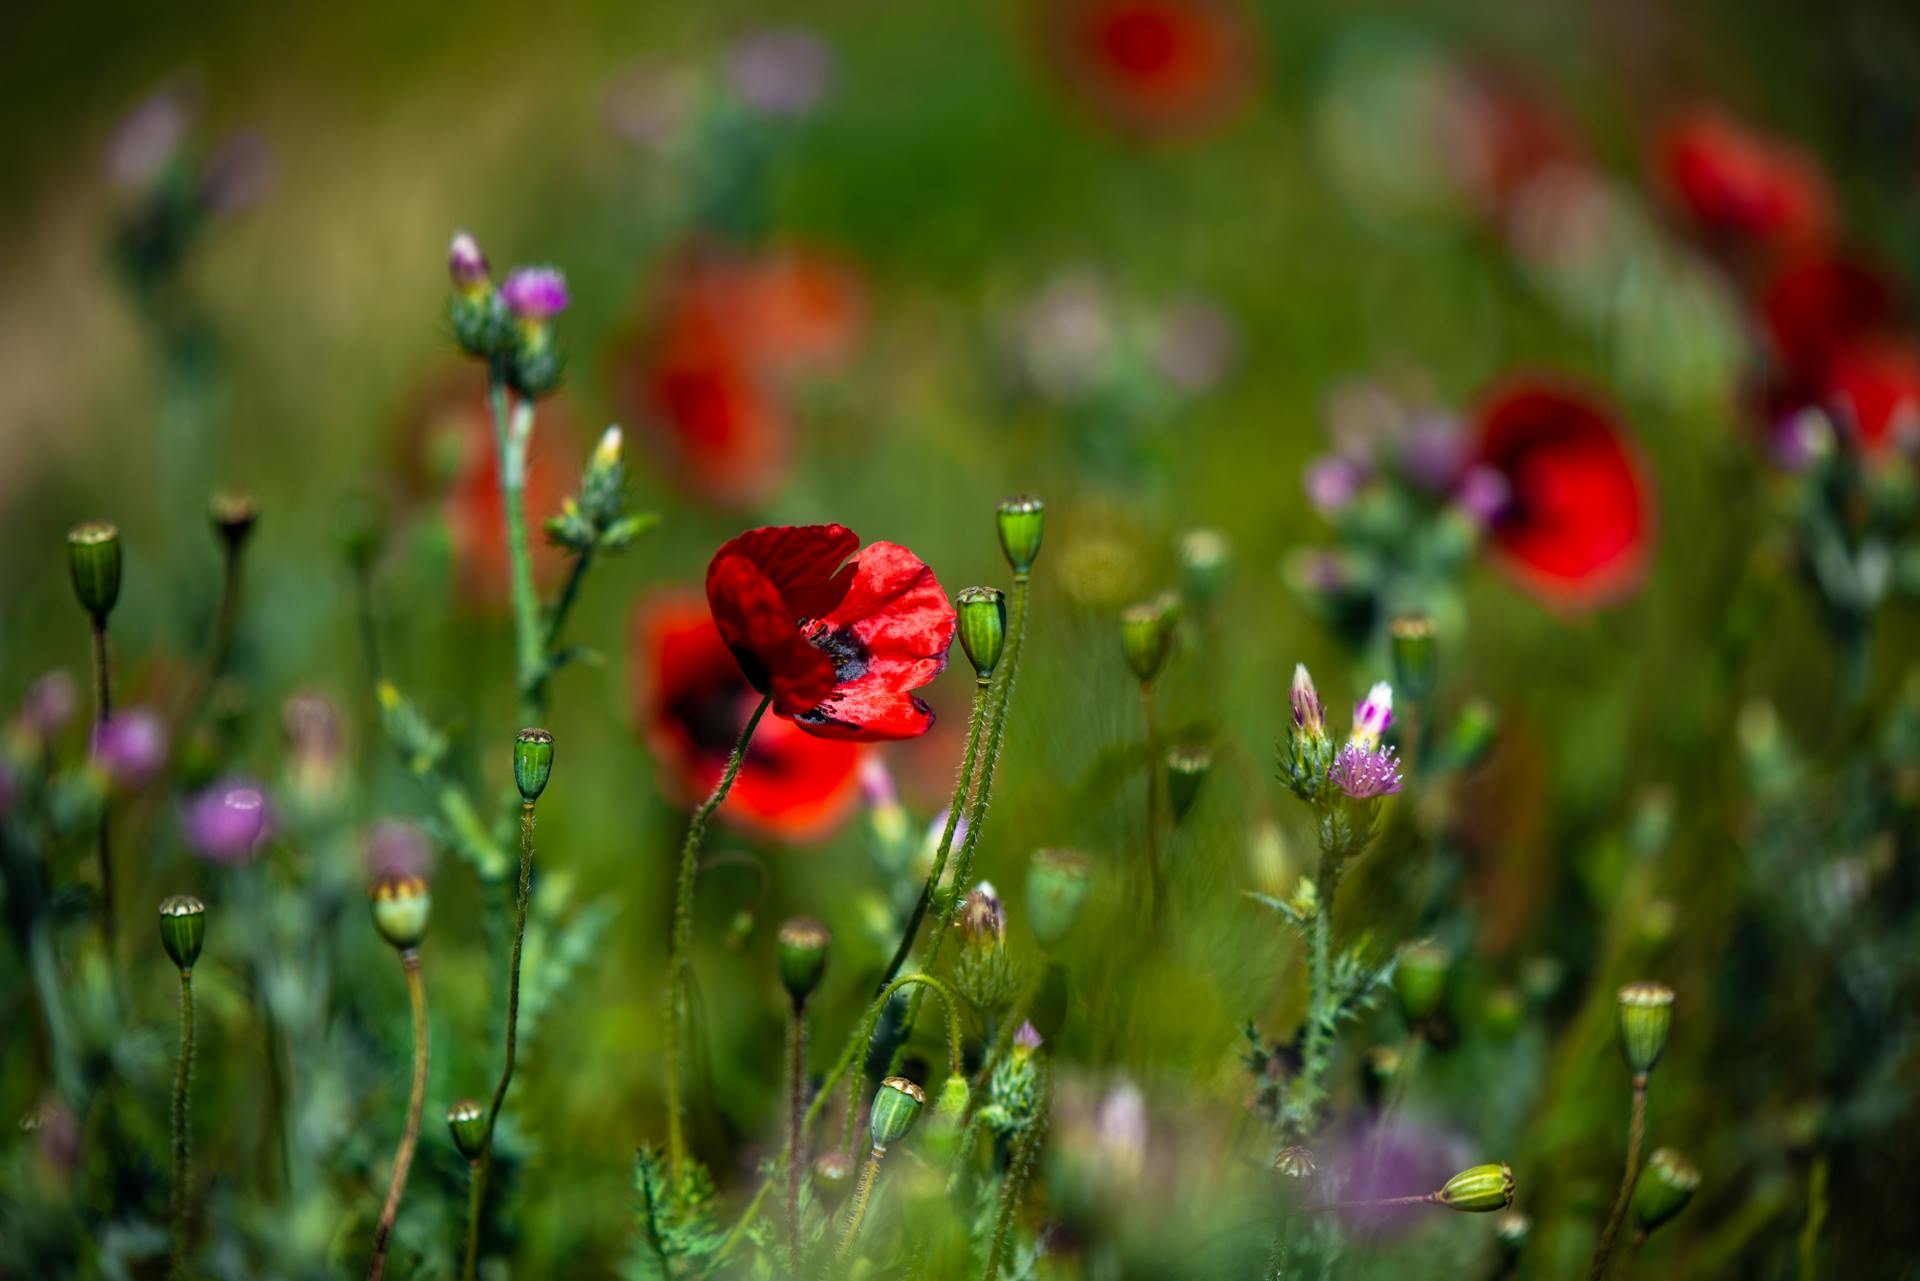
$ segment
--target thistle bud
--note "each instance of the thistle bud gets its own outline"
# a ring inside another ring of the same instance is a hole
[[[1162,669],[1170,651],[1173,634],[1174,613],[1163,599],[1131,606],[1122,612],[1120,621],[1122,646],[1129,667],[1141,684],[1150,684]]]
[[[989,882],[982,881],[966,898],[957,921],[963,946],[955,962],[955,981],[962,994],[976,1006],[984,1010],[999,1010],[1010,1004],[1018,984],[1005,943],[1006,919],[1004,905]]]
[[[826,965],[831,939],[829,928],[814,918],[798,917],[787,920],[780,928],[777,939],[777,961],[780,977],[796,1009],[801,1008],[820,982]]]
[[[1625,985],[1618,992],[1618,1022],[1619,1040],[1625,1061],[1636,1077],[1645,1077],[1657,1063],[1665,1048],[1672,1021],[1673,991],[1662,983],[1642,981]]]
[[[103,522],[87,522],[73,528],[68,535],[70,568],[74,588],[79,602],[97,625],[103,625],[119,596],[122,570],[122,549],[116,526]]]
[[[159,905],[160,934],[164,949],[183,975],[190,972],[201,952],[206,925],[204,904],[196,897],[176,894],[165,899]]]
[[[1530,1217],[1518,1210],[1508,1209],[1498,1215],[1493,1224],[1494,1236],[1502,1251],[1509,1261],[1515,1259],[1523,1250],[1530,1236],[1532,1225]]]
[[[477,1160],[482,1153],[485,1142],[485,1117],[480,1103],[470,1099],[462,1099],[451,1105],[446,1117],[453,1143],[463,1158],[471,1162]]]
[[[1502,1163],[1488,1163],[1472,1167],[1451,1177],[1434,1197],[1436,1203],[1461,1212],[1488,1212],[1504,1210],[1511,1206],[1515,1190],[1514,1176],[1510,1167]]]
[[[452,237],[448,258],[449,274],[454,287],[464,296],[473,300],[491,288],[489,264],[476,239],[468,232],[460,229]]]
[[[513,757],[515,781],[524,803],[529,806],[535,803],[547,786],[553,766],[554,737],[545,729],[529,727],[521,729],[516,738]]]
[[[1680,1213],[1692,1199],[1701,1182],[1699,1170],[1686,1157],[1670,1148],[1662,1147],[1651,1153],[1636,1185],[1631,1207],[1637,1229],[1643,1235],[1650,1233]]]
[[[417,949],[426,932],[430,914],[431,900],[427,882],[418,875],[389,873],[377,877],[369,887],[368,895],[372,916],[377,929],[386,941],[403,953]]]
[[[873,1148],[882,1150],[905,1137],[912,1129],[926,1102],[924,1089],[904,1077],[893,1076],[885,1079],[875,1097],[870,1110],[870,1131]]]
[[[1403,1017],[1410,1026],[1423,1022],[1438,1008],[1442,998],[1452,957],[1448,949],[1431,940],[1421,940],[1409,944],[1401,949],[1392,980]]]
[[[1016,577],[1024,576],[1029,572],[1040,551],[1044,529],[1045,504],[1035,496],[1020,496],[1002,500],[997,507],[996,518],[998,534],[1003,551]]]
[[[1290,702],[1294,728],[1299,735],[1309,739],[1322,739],[1326,738],[1324,707],[1310,674],[1304,663],[1296,663],[1290,690]]]
[[[1004,942],[1006,927],[1004,904],[990,882],[982,881],[966,896],[958,920],[964,943],[972,946],[996,946]]]
[[[996,588],[975,586],[964,589],[956,596],[959,635],[964,649],[982,682],[991,676],[1003,652],[1006,632],[1006,610],[1004,594]]]
[[[1201,786],[1211,769],[1212,761],[1210,750],[1205,745],[1170,749],[1165,758],[1168,793],[1175,822],[1183,820],[1191,810]]]
[[[1053,947],[1066,937],[1077,924],[1088,894],[1091,863],[1085,855],[1069,850],[1043,848],[1035,851],[1030,861],[1027,882],[1027,912],[1031,931],[1042,947]]]
[[[451,240],[448,256],[448,269],[454,292],[449,302],[449,317],[455,338],[468,354],[483,357],[492,356],[503,348],[507,340],[507,322],[505,309],[493,290],[488,261],[474,237],[465,231],[457,231]]]
[[[1224,589],[1231,570],[1231,547],[1224,534],[1212,529],[1195,529],[1184,534],[1179,541],[1178,554],[1183,596],[1198,605],[1207,605],[1216,600]]]
[[[853,1164],[844,1151],[834,1150],[822,1154],[814,1161],[812,1166],[814,1192],[824,1204],[830,1207],[838,1206],[852,1190],[855,1171]]]
[[[1395,683],[1417,704],[1432,692],[1437,646],[1434,623],[1430,617],[1422,613],[1398,616],[1390,622],[1389,631],[1395,674]]]
[[[257,505],[252,496],[239,493],[221,493],[214,496],[210,503],[209,516],[214,529],[230,553],[237,553],[250,534],[257,520]]]
[[[1366,698],[1355,706],[1352,729],[1349,741],[1350,745],[1371,751],[1377,748],[1392,719],[1393,691],[1387,682],[1377,682],[1370,690]]]
[[[514,339],[507,374],[514,389],[530,397],[543,395],[558,385],[562,362],[553,334],[552,320],[569,306],[570,298],[564,275],[554,267],[519,267],[508,274],[499,291],[499,298],[513,322]]]

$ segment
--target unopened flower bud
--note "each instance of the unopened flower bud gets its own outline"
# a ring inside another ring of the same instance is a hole
[[[1493,1224],[1495,1238],[1506,1257],[1511,1261],[1522,1252],[1531,1234],[1532,1221],[1526,1214],[1510,1208],[1497,1216]]]
[[[961,1073],[952,1073],[943,1082],[933,1107],[924,1141],[928,1154],[937,1160],[949,1160],[957,1151],[964,1129],[971,1091],[967,1078]]]
[[[122,548],[116,526],[103,522],[88,522],[73,528],[68,535],[70,568],[74,588],[79,602],[97,625],[103,625],[119,596],[122,571]]]
[[[875,1148],[883,1149],[904,1138],[912,1129],[926,1102],[924,1090],[917,1084],[903,1077],[893,1076],[885,1079],[875,1096],[870,1111],[871,1142]]]
[[[1212,529],[1195,529],[1184,534],[1179,541],[1178,552],[1183,596],[1197,605],[1206,605],[1216,600],[1224,589],[1231,570],[1231,547],[1224,534]]]
[[[982,881],[966,896],[958,920],[963,940],[972,946],[997,946],[1004,941],[1006,926],[1004,905],[990,882]]]
[[[525,804],[531,805],[540,797],[548,783],[553,766],[554,748],[554,737],[545,729],[529,727],[519,731],[515,741],[513,758],[515,782]]]
[[[1290,691],[1290,702],[1294,728],[1301,735],[1309,739],[1322,739],[1326,738],[1324,707],[1310,674],[1304,663],[1296,663]]]
[[[1503,1039],[1513,1036],[1519,1029],[1525,1010],[1523,996],[1509,985],[1492,988],[1485,996],[1482,1008],[1482,1015],[1486,1029],[1493,1036]]]
[[[1511,1206],[1515,1190],[1514,1176],[1510,1167],[1502,1163],[1489,1163],[1475,1166],[1454,1175],[1435,1196],[1436,1203],[1462,1212],[1489,1212],[1503,1210]]]
[[[236,553],[245,542],[257,520],[257,505],[252,496],[239,493],[219,493],[210,501],[209,516],[214,529],[230,553]]]
[[[1683,1210],[1697,1191],[1701,1181],[1700,1172],[1687,1158],[1673,1149],[1662,1147],[1651,1153],[1636,1185],[1631,1207],[1637,1229],[1642,1235],[1650,1233],[1670,1220]]]
[[[610,425],[605,430],[597,443],[589,465],[591,469],[604,472],[621,465],[623,441],[622,429],[617,425]]]
[[[1636,1077],[1643,1077],[1651,1071],[1664,1052],[1672,1021],[1673,991],[1662,983],[1642,981],[1625,985],[1618,992],[1618,1022],[1619,1040],[1625,1061]]]
[[[782,981],[796,1009],[800,1008],[820,983],[828,957],[832,934],[826,925],[813,918],[797,917],[785,922],[779,930],[776,947],[778,970]]]
[[[1396,683],[1410,699],[1417,703],[1423,701],[1431,692],[1433,686],[1437,646],[1433,620],[1425,614],[1406,614],[1393,619],[1389,628]]]
[[[855,1172],[854,1165],[845,1152],[837,1149],[821,1154],[813,1163],[812,1171],[814,1192],[824,1204],[830,1207],[838,1206],[851,1193]]]
[[[456,231],[451,241],[448,259],[449,275],[456,290],[469,301],[477,301],[491,289],[489,264],[476,239],[468,231]]]
[[[996,514],[997,529],[1003,551],[1016,577],[1028,574],[1040,551],[1044,529],[1045,504],[1039,497],[1020,496],[1003,500],[999,503]]]
[[[170,958],[183,973],[190,972],[201,952],[206,925],[204,904],[197,898],[185,895],[175,895],[164,899],[159,906],[160,933],[163,946]]]
[[[480,1104],[472,1099],[462,1099],[451,1105],[446,1117],[453,1143],[463,1158],[471,1162],[477,1160],[482,1153],[485,1142],[485,1115]]]
[[[1434,1013],[1442,999],[1452,958],[1448,949],[1431,940],[1421,940],[1409,944],[1401,949],[1393,978],[1393,983],[1403,1017],[1410,1026],[1421,1023]]]
[[[964,589],[956,596],[959,635],[964,650],[982,682],[991,676],[1003,652],[1006,633],[1006,610],[1004,594],[996,588],[975,586]]]
[[[1212,759],[1210,750],[1203,745],[1170,749],[1165,756],[1168,794],[1175,822],[1183,820],[1191,810],[1201,786],[1211,769]]]
[[[1122,612],[1120,621],[1122,646],[1129,667],[1141,683],[1150,684],[1162,669],[1170,651],[1173,634],[1174,613],[1163,599],[1131,606]]]
[[[982,881],[965,899],[957,922],[963,945],[955,961],[954,982],[963,995],[981,1010],[997,1011],[1010,1004],[1017,990],[1017,980],[1005,942],[1006,918],[1004,905],[989,882]]]
[[[404,953],[418,948],[426,932],[430,914],[431,900],[427,882],[418,875],[389,873],[378,877],[370,885],[368,893],[372,916],[377,929],[390,944]]]
[[[1381,739],[1392,720],[1393,690],[1387,682],[1378,682],[1370,690],[1366,698],[1355,706],[1350,745],[1370,751],[1378,747]]]
[[[1088,894],[1091,863],[1085,855],[1072,850],[1044,848],[1035,851],[1030,861],[1027,882],[1027,911],[1031,932],[1043,947],[1054,947],[1071,932],[1079,919]]]

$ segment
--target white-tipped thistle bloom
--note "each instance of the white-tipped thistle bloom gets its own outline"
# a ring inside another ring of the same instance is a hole
[[[1393,696],[1391,686],[1383,681],[1373,685],[1365,700],[1355,706],[1350,744],[1369,751],[1377,748],[1385,731],[1391,723]]]
[[[1296,663],[1290,693],[1291,710],[1295,727],[1303,735],[1310,738],[1319,738],[1325,735],[1324,707],[1305,663]]]

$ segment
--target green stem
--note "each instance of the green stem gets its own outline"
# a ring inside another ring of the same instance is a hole
[[[478,1236],[483,1188],[480,1172],[480,1163],[477,1158],[469,1161],[469,1186],[468,1209],[464,1257],[466,1261],[463,1274],[470,1279],[473,1274],[473,1261],[477,1255]]]
[[[1647,1084],[1647,1076],[1641,1074],[1634,1076],[1626,1164],[1614,1206],[1603,1232],[1588,1274],[1588,1281],[1596,1281],[1604,1274],[1614,1242],[1626,1215],[1637,1176],[1640,1149],[1644,1130]]]
[[[574,560],[560,594],[548,614],[543,647],[544,654],[550,658],[556,650],[567,618],[577,600],[581,587],[593,561],[594,549],[590,546],[580,551]]]
[[[188,726],[225,668],[230,651],[237,617],[240,586],[240,546],[223,540],[223,559],[221,588],[205,654],[186,695],[182,700],[175,718],[176,734]]]
[[[115,932],[115,902],[112,866],[109,815],[112,801],[108,798],[102,801],[96,836],[98,869],[101,883],[101,930],[108,957],[112,957]],[[92,659],[96,727],[104,725],[111,715],[110,662],[105,617],[96,617],[92,626]]]
[[[389,1243],[418,1139],[429,1061],[429,1048],[424,989],[417,949],[407,949],[402,956],[412,1015],[413,1047],[412,1081],[405,1129],[395,1159],[386,1198],[376,1230],[368,1281],[380,1281],[385,1271]]]
[[[1152,903],[1151,918],[1155,935],[1161,934],[1166,914],[1164,872],[1160,842],[1161,822],[1160,799],[1160,782],[1162,766],[1152,681],[1141,682],[1141,690],[1147,758],[1147,834],[1147,855]]]
[[[516,644],[516,678],[523,724],[538,723],[543,709],[540,688],[545,667],[543,637],[524,508],[524,495],[527,449],[533,421],[533,399],[522,397],[510,407],[504,367],[498,359],[491,366],[489,398],[499,464],[498,470],[507,541]]]
[[[691,817],[681,851],[671,939],[666,1047],[670,1171],[677,1196],[683,1185],[686,1146],[681,1096],[684,1051],[682,1044],[698,853],[708,819],[725,799],[741,769],[752,737],[771,702],[771,695],[763,697],[748,720],[729,757],[724,772],[709,796]]]
[[[1046,1121],[1051,1096],[1052,1072],[1050,1060],[1043,1060],[1040,1110],[1018,1137],[1004,1181],[994,1234],[983,1281],[996,1281],[1004,1255],[1012,1224],[1033,1169]]]
[[[172,1110],[172,1161],[173,1169],[172,1212],[173,1242],[171,1274],[175,1281],[181,1281],[186,1275],[186,1262],[189,1210],[188,1184],[190,1179],[189,1090],[194,1044],[194,1009],[191,984],[191,970],[182,968],[180,972],[181,1036]]]
[[[836,1266],[844,1262],[863,1222],[886,1148],[875,1144],[863,1168],[850,1208],[848,1221],[835,1257]]]
[[[789,1266],[795,1276],[799,1274],[799,1192],[800,1172],[803,1165],[803,1148],[801,1132],[804,1097],[806,1042],[806,1017],[804,1001],[797,998],[793,1004],[789,1058],[788,1125],[786,1163],[786,1226]]]
[[[1310,992],[1308,1020],[1302,1048],[1302,1094],[1296,1122],[1296,1137],[1304,1139],[1316,1130],[1332,1040],[1331,943],[1332,917],[1341,869],[1338,853],[1323,850],[1316,887],[1316,909],[1311,926],[1309,968]]]

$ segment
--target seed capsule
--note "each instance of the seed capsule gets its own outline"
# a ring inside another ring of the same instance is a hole
[[[1190,811],[1197,798],[1198,791],[1211,769],[1212,761],[1210,750],[1203,745],[1169,749],[1165,759],[1169,800],[1175,821],[1183,820]]]
[[[1026,888],[1028,920],[1035,939],[1044,947],[1053,947],[1071,933],[1081,915],[1089,891],[1090,860],[1084,855],[1072,850],[1042,848],[1035,851],[1030,862]]]
[[[828,1206],[836,1206],[846,1199],[852,1188],[855,1171],[853,1163],[843,1151],[835,1150],[820,1155],[813,1163],[813,1185],[816,1195]]]
[[[1655,982],[1635,982],[1622,987],[1618,995],[1618,1025],[1620,1045],[1626,1062],[1636,1076],[1646,1076],[1659,1060],[1666,1045],[1672,1021],[1673,991],[1665,985]]]
[[[817,987],[823,975],[832,935],[827,926],[814,918],[798,917],[787,920],[780,928],[776,943],[777,962],[780,978],[796,1007],[801,1006]]]
[[[1159,674],[1170,652],[1173,630],[1174,614],[1165,601],[1157,600],[1131,606],[1122,612],[1120,621],[1122,647],[1129,667],[1140,682],[1149,683]]]
[[[1006,610],[1004,593],[992,587],[968,587],[956,596],[959,635],[964,650],[982,681],[991,676],[1004,650],[1006,631]]]
[[[1701,1182],[1700,1172],[1686,1157],[1672,1149],[1662,1147],[1651,1153],[1635,1189],[1631,1208],[1638,1229],[1642,1234],[1650,1233],[1680,1213],[1692,1199]]]
[[[216,532],[231,551],[237,551],[247,538],[257,521],[257,504],[250,495],[235,493],[215,494],[210,504],[210,519]]]
[[[1019,496],[1003,500],[997,507],[996,519],[999,538],[1006,558],[1017,577],[1029,572],[1040,551],[1044,529],[1045,504],[1035,496]]]
[[[447,1123],[455,1147],[466,1160],[472,1161],[480,1157],[485,1140],[485,1118],[480,1103],[470,1099],[461,1099],[450,1106],[447,1116]]]
[[[554,748],[554,737],[544,729],[528,727],[518,732],[514,748],[514,772],[516,784],[525,803],[531,805],[537,800],[547,786],[553,766]]]
[[[920,1086],[903,1077],[886,1077],[874,1099],[870,1112],[871,1141],[874,1147],[883,1149],[905,1137],[912,1129],[926,1102],[925,1092]]]
[[[1444,947],[1430,940],[1421,940],[1408,944],[1401,950],[1392,980],[1403,1017],[1409,1025],[1420,1023],[1433,1014],[1442,1001],[1452,954]]]
[[[160,936],[167,954],[183,973],[190,972],[202,949],[206,925],[204,904],[196,897],[176,894],[165,899],[159,905]]]
[[[1231,570],[1231,546],[1224,534],[1216,530],[1203,528],[1189,531],[1181,537],[1177,548],[1183,593],[1187,599],[1198,605],[1209,604],[1218,598],[1225,586]]]
[[[1512,1169],[1504,1163],[1488,1163],[1472,1167],[1453,1176],[1435,1196],[1437,1203],[1462,1212],[1487,1212],[1503,1210],[1511,1206],[1514,1197],[1515,1183]]]
[[[68,535],[70,568],[73,583],[78,601],[97,624],[103,624],[116,603],[119,594],[122,574],[122,549],[117,529],[114,525],[102,522],[87,522],[73,528]]]
[[[369,900],[373,919],[377,929],[390,944],[404,953],[417,948],[424,937],[428,925],[431,903],[427,882],[419,875],[388,873],[377,878],[369,888]]]

